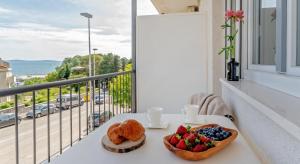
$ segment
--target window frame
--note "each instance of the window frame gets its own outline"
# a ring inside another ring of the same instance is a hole
[[[276,72],[280,72],[281,73],[286,72],[286,39],[286,23],[281,23],[286,20],[281,18],[285,17],[282,14],[286,13],[285,0],[277,0],[276,12],[280,14],[277,14],[276,33],[276,52],[280,52],[281,53],[276,53],[276,63],[277,64],[273,65],[253,64],[253,57],[254,51],[258,51],[258,45],[257,44],[259,35],[257,35],[259,30],[259,25],[257,25],[259,20],[255,19],[259,17],[258,12],[259,14],[258,10],[260,10],[260,0],[250,0],[252,1],[248,1],[248,20],[248,55],[248,69],[274,73]],[[257,53],[259,52],[254,52]]]
[[[259,52],[255,52],[256,47],[255,44],[258,40],[259,35],[255,35],[257,34],[259,30],[259,26],[256,26],[257,22],[258,22],[257,17],[259,16],[258,12],[259,8],[259,3],[256,2],[261,0],[251,0],[253,1],[248,1],[248,15],[249,13],[248,22],[248,31],[250,34],[248,37],[248,48],[249,46],[248,53],[248,69],[255,70],[259,70],[267,72],[276,72],[276,65],[267,65],[257,64],[253,64],[253,54]]]
[[[243,75],[244,73],[243,79],[253,81],[261,85],[264,85],[271,88],[281,91],[294,96],[299,97],[300,93],[299,94],[300,85],[299,87],[300,77],[300,69],[297,67],[289,67],[292,63],[292,55],[297,53],[295,47],[297,47],[295,38],[294,41],[291,38],[291,36],[295,36],[296,27],[295,22],[290,15],[291,15],[291,6],[296,6],[290,1],[297,2],[297,0],[289,0],[286,7],[287,11],[287,17],[286,15],[287,24],[286,22],[287,27],[287,31],[285,34],[287,38],[286,45],[286,63],[285,61],[287,72],[280,72],[276,71],[276,66],[254,65],[252,64],[253,40],[253,0],[249,1],[246,1],[246,3],[243,3],[243,8],[246,13],[245,17],[246,17],[243,30],[243,38],[242,42],[243,46],[243,57],[245,61],[242,67]],[[294,12],[298,9],[294,7]],[[294,22],[294,25],[291,25],[291,22]]]
[[[300,76],[300,66],[296,66],[296,58],[298,53],[299,55],[300,51],[300,47],[299,49],[300,43],[300,3],[296,0],[290,0],[287,5],[290,10],[288,10],[287,15],[287,63],[287,74],[290,75],[296,76]],[[294,34],[296,33],[297,35]]]

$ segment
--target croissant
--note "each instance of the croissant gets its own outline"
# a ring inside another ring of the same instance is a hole
[[[118,145],[124,142],[126,139],[120,135],[122,132],[119,126],[120,124],[121,123],[116,123],[112,125],[111,125],[108,130],[107,133],[108,138],[109,136],[110,141],[117,145]]]
[[[121,129],[121,136],[122,136],[127,139],[132,141],[136,141],[138,140],[144,135],[145,131],[144,127],[137,121],[132,119],[130,120],[128,120],[120,124],[119,126]]]
[[[122,143],[127,140],[134,141],[136,141],[140,139],[144,135],[145,131],[144,127],[138,121],[131,119],[126,121],[125,121],[122,123],[116,123],[110,126],[107,132],[107,135],[111,142],[117,145],[121,144]]]

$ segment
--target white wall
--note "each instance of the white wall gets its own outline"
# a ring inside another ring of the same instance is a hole
[[[209,82],[211,86],[211,92],[217,95],[221,96],[221,84],[219,83],[219,79],[225,77],[225,59],[224,54],[222,55],[217,55],[224,46],[225,41],[224,36],[225,32],[221,27],[222,24],[224,24],[224,15],[225,1],[221,1],[203,0],[202,2],[203,8],[206,7],[208,12],[209,12],[209,20],[212,20],[206,23],[210,24],[209,25],[211,42],[210,52],[208,58],[209,56],[209,73],[208,71],[209,77]]]
[[[261,102],[257,101],[256,98],[248,95],[250,93],[239,91],[240,87],[242,88],[240,83],[234,83],[237,85],[235,87],[227,82],[223,81],[223,88],[222,90],[223,98],[228,105],[232,108],[235,114],[237,119],[236,124],[241,133],[252,146],[252,147],[264,163],[277,164],[300,164],[300,149],[299,134],[300,132],[297,127],[293,124],[286,120],[282,116],[275,113],[269,106],[265,105]],[[253,86],[245,89],[252,91]],[[270,99],[269,97],[264,99]],[[294,113],[297,115],[297,112]]]
[[[208,92],[208,66],[209,42],[208,16],[206,11],[196,13],[178,14],[147,16],[141,16],[137,18],[137,108],[138,112],[145,112],[149,107],[158,106],[165,108],[166,113],[178,113],[183,106],[188,103],[190,96],[195,93],[202,92]]]
[[[5,68],[6,69],[2,68],[4,69],[0,69],[0,89],[6,89],[11,87],[15,82],[14,78],[15,78],[12,74],[9,69]],[[8,101],[11,101],[11,96],[6,96],[8,97],[0,97],[0,103]]]

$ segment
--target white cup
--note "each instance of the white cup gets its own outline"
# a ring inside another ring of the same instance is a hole
[[[164,108],[157,107],[153,107],[147,110],[147,117],[149,121],[149,123],[153,126],[160,126],[161,124],[161,120],[163,109]]]
[[[198,121],[197,120],[198,113],[199,109],[199,106],[197,105],[185,105],[183,111],[184,114],[186,118],[186,122],[187,121],[191,123]]]

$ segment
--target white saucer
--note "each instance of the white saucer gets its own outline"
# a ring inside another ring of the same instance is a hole
[[[150,123],[147,124],[146,128],[153,129],[166,129],[168,127],[169,123],[165,121],[166,122],[161,122],[160,125],[154,125]]]
[[[191,124],[198,125],[205,124],[206,121],[204,120],[201,121],[197,119],[193,121],[186,119],[184,121],[185,124]]]

